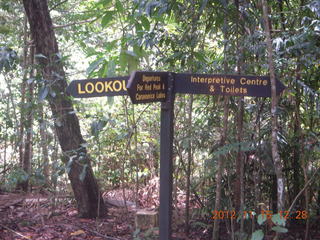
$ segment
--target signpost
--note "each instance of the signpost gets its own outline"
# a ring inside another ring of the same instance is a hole
[[[172,176],[172,171],[173,145],[173,136],[174,128],[173,130],[174,108],[174,100],[175,96],[174,91],[174,78],[173,73],[168,73],[168,82],[167,95],[166,102],[161,102],[161,112],[160,135],[160,197],[159,220],[159,226],[160,240],[167,240],[171,239],[172,213],[172,187],[173,183]]]
[[[171,240],[172,194],[172,166],[173,144],[173,126],[175,93],[221,95],[232,96],[271,97],[271,85],[270,78],[266,76],[215,75],[205,74],[194,74],[163,72],[149,72],[137,71],[132,73],[130,77],[121,77],[79,80],[71,82],[66,91],[72,96],[84,98],[91,97],[108,96],[129,95],[134,104],[144,103],[161,102],[161,118],[160,141],[160,209],[159,220],[160,240]],[[276,86],[278,96],[286,87],[277,79]]]

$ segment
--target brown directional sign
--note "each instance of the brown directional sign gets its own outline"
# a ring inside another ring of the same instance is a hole
[[[167,96],[168,80],[169,72],[148,72],[136,71],[131,74],[127,85],[128,93],[133,103],[145,103],[158,102],[162,102],[166,101]]]
[[[119,96],[129,94],[133,103],[139,103],[162,102],[166,101],[169,72],[151,72],[135,71],[130,76],[78,80],[72,81],[67,88],[67,92],[74,97],[83,98],[107,96]],[[254,76],[232,75],[191,74],[183,73],[172,73],[174,79],[175,93],[196,94],[222,95],[235,96],[267,97],[271,97],[271,84],[269,76]],[[276,90],[278,96],[286,87],[278,80],[276,80]]]
[[[267,76],[252,76],[230,75],[220,75],[198,74],[175,74],[175,92],[178,93],[201,94],[217,95],[238,96],[265,97],[271,97],[271,87],[270,78]],[[277,80],[276,84],[277,94],[278,95],[286,88],[281,82]]]
[[[75,80],[71,82],[67,88],[67,92],[74,97],[83,98],[95,97],[108,96],[116,96],[127,95],[127,91],[126,86],[129,76],[123,77],[100,78],[95,79]]]

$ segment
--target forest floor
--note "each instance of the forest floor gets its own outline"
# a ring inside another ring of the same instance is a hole
[[[12,193],[4,193],[0,194],[0,240],[25,239],[35,239],[39,240],[52,239],[67,239],[78,240],[82,239],[99,240],[105,239],[112,240],[127,240],[131,239],[142,240],[146,240],[157,239],[158,233],[157,229],[141,233],[136,232],[136,239],[134,236],[135,228],[134,220],[136,211],[129,201],[127,207],[121,205],[118,198],[119,192],[111,194],[105,194],[104,198],[108,200],[108,213],[106,217],[98,219],[86,219],[78,218],[75,203],[70,197],[60,197],[55,199],[47,195],[31,193],[30,194]],[[178,215],[174,213],[173,219],[174,225],[173,239],[178,240],[184,240],[191,239],[193,240],[210,239],[210,233],[200,226],[192,228],[188,237],[184,234],[183,219],[183,210]],[[300,225],[291,225],[288,233],[280,239],[303,239],[304,226]],[[318,224],[313,224],[311,231],[312,237],[309,239],[316,240],[320,240],[320,229],[318,228]],[[227,233],[226,229],[222,226],[221,232],[225,235],[220,235],[221,239],[229,239]],[[264,239],[272,239],[271,235],[270,237]]]
[[[85,219],[77,217],[78,213],[73,199],[69,197],[61,197],[55,198],[55,204],[52,197],[47,195],[31,193],[30,194],[14,193],[2,193],[0,196],[0,240],[25,239],[35,239],[39,240],[52,239],[70,239],[74,240],[87,239],[98,240],[102,239],[117,240],[121,240],[138,239],[136,240],[156,239],[159,233],[157,228],[151,230],[153,231],[136,232],[134,239],[135,226],[134,221],[136,211],[129,200],[126,208],[121,201],[115,195],[113,199],[108,199],[108,211],[107,216],[99,219]],[[188,239],[183,232],[184,230],[181,226],[181,231],[176,231],[173,235],[174,239]],[[202,238],[203,234],[199,235],[199,232],[191,232],[189,237],[194,240],[207,239]]]

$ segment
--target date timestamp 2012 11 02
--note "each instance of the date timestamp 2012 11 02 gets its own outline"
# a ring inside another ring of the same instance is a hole
[[[257,215],[254,211],[250,211],[246,210],[242,212],[237,212],[234,210],[214,210],[213,212],[212,210],[212,215],[211,219],[221,219],[219,220],[226,219],[236,219],[240,217],[242,217],[245,219],[252,219]],[[308,218],[309,216],[308,211],[304,210],[298,210],[294,211],[279,211],[280,218],[282,218],[286,220],[288,219],[292,219],[303,220]],[[268,210],[261,210],[261,212],[257,214],[259,215],[260,214],[268,219],[271,219],[274,213],[272,211]]]

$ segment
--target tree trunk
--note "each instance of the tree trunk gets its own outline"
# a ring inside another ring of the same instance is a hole
[[[40,104],[39,109],[39,116],[40,136],[41,140],[40,141],[42,153],[43,161],[43,174],[45,178],[46,185],[49,186],[50,184],[50,178],[49,180],[50,173],[49,164],[48,145],[48,140],[47,125],[45,120],[44,119],[45,114],[44,113],[44,108],[43,103],[38,103]]]
[[[29,21],[30,29],[36,50],[36,54],[40,54],[44,56],[37,58],[42,68],[42,73],[43,77],[47,82],[47,86],[55,95],[50,94],[47,96],[52,113],[55,120],[55,130],[62,150],[64,155],[64,162],[69,163],[70,169],[68,173],[76,200],[79,214],[82,217],[96,217],[105,213],[105,207],[98,186],[96,179],[94,177],[89,157],[87,153],[81,133],[78,119],[73,110],[72,103],[70,99],[65,92],[67,84],[63,67],[59,57],[59,52],[57,42],[54,34],[52,21],[49,12],[46,0],[23,0],[24,7]]]
[[[27,193],[29,186],[29,182],[31,171],[31,164],[33,152],[33,108],[34,88],[34,84],[33,82],[28,85],[27,100],[26,98],[28,105],[26,112],[26,122],[25,126],[26,130],[26,137],[25,141],[23,158],[22,167],[25,172],[28,176],[26,180],[21,183],[22,190]],[[34,47],[30,45],[30,57],[29,55],[31,68],[30,70],[29,77],[32,78],[34,77],[33,71],[34,57]]]
[[[222,182],[223,162],[225,160],[225,156],[220,155],[218,159],[218,163],[216,177],[216,194],[214,210],[217,211],[221,210],[221,198]],[[221,146],[221,147],[225,145],[227,134],[228,125],[229,107],[229,98],[228,96],[224,96],[224,108],[223,123],[223,127],[219,145]],[[220,221],[217,217],[216,219],[215,217],[214,222],[212,237],[212,240],[216,240],[219,239],[219,225]]]
[[[25,96],[26,88],[27,70],[27,66],[28,46],[28,35],[27,30],[28,32],[27,25],[27,18],[28,17],[24,16],[24,37],[23,62],[23,67],[24,75],[21,84],[21,93],[20,112],[20,116],[19,137],[19,163],[21,167],[23,166],[24,146],[24,129],[25,109]]]
[[[268,55],[268,60],[270,76],[271,84],[271,107],[272,129],[272,137],[271,141],[272,151],[272,156],[274,164],[277,181],[277,212],[282,211],[284,207],[284,178],[282,172],[282,166],[280,157],[278,149],[277,136],[278,132],[277,113],[277,107],[278,101],[276,93],[276,82],[275,69],[273,61],[273,54],[271,34],[268,15],[268,8],[266,0],[262,0],[263,12],[264,21],[266,38]]]
[[[187,180],[186,187],[186,200],[185,219],[185,232],[187,236],[189,235],[190,225],[189,226],[190,214],[190,198],[191,172],[191,168],[193,160],[193,156],[192,141],[191,142],[192,134],[192,120],[193,100],[193,95],[191,95],[189,100],[189,104],[188,115],[187,123],[189,127],[188,136],[189,140],[188,140],[187,159],[188,157],[187,166],[187,170],[186,175]]]

